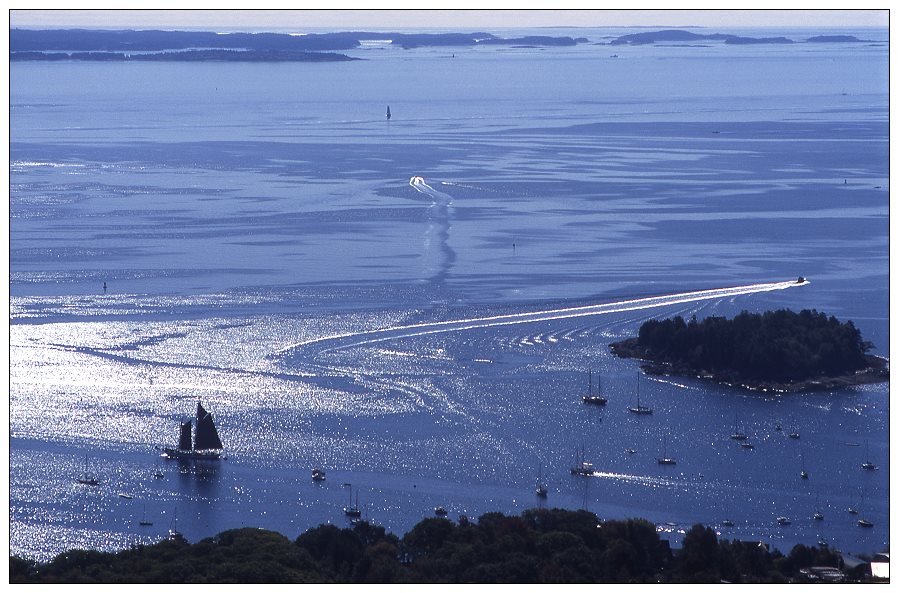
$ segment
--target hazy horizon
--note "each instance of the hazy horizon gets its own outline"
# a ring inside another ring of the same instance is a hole
[[[10,28],[144,28],[258,30],[311,29],[411,29],[558,27],[699,27],[703,28],[758,27],[833,28],[889,27],[888,11],[884,10],[542,10],[230,10],[10,10]]]

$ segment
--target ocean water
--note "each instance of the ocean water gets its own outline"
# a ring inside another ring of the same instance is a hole
[[[292,538],[321,523],[349,524],[341,509],[357,499],[364,518],[400,535],[442,505],[453,518],[537,507],[587,508],[603,518],[646,517],[676,544],[695,522],[714,526],[725,539],[761,539],[786,552],[795,544],[825,542],[848,552],[873,553],[889,545],[889,384],[796,395],[751,394],[685,378],[642,377],[639,397],[655,414],[633,417],[639,363],[612,357],[607,344],[630,335],[648,318],[811,308],[854,322],[881,356],[889,357],[888,30],[733,31],[739,34],[801,38],[839,32],[871,41],[856,44],[607,46],[623,29],[578,29],[529,33],[585,36],[591,42],[568,48],[370,48],[349,52],[365,61],[330,64],[148,63],[10,63],[10,553],[44,560],[72,547],[112,550],[159,540],[174,526],[192,542],[241,525],[274,529]],[[194,413],[198,398],[216,417],[227,457],[216,463],[181,464],[161,458],[159,447],[177,443],[178,422]],[[582,405],[589,370],[610,402],[603,409]],[[597,470],[591,478],[569,474],[579,448]],[[756,447],[748,451],[728,437],[737,425]],[[550,487],[546,502],[533,495],[538,474]],[[100,478],[96,488],[75,482],[86,471]],[[326,482],[312,483],[313,467],[327,471]],[[675,467],[656,464],[662,454],[678,459]],[[875,522],[871,530],[856,526],[859,516]],[[869,458],[879,470],[860,469]]]

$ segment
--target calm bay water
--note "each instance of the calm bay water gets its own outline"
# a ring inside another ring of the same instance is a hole
[[[611,47],[597,43],[629,31],[584,29],[575,33],[592,41],[572,48],[368,49],[352,52],[366,61],[334,64],[12,63],[10,70],[10,546],[13,553],[44,559],[72,546],[112,550],[158,539],[174,524],[192,542],[236,526],[263,526],[291,537],[324,522],[346,525],[341,508],[357,496],[366,518],[400,534],[442,505],[455,517],[545,505],[589,509],[604,518],[646,517],[676,543],[693,523],[713,525],[725,538],[762,539],[787,552],[795,543],[827,542],[849,552],[875,552],[889,543],[889,385],[799,395],[746,394],[692,380],[643,378],[640,398],[656,410],[650,418],[631,416],[638,364],[610,356],[607,343],[633,334],[647,318],[812,308],[855,322],[880,356],[888,356],[888,51],[886,30],[841,31],[873,42],[776,46]],[[160,458],[157,447],[176,443],[178,421],[194,412],[197,398],[216,416],[228,458],[216,464],[183,466]],[[603,410],[582,405],[589,368],[610,402]],[[568,473],[581,446],[598,473],[588,479]],[[831,31],[736,32],[801,39]],[[756,446],[748,451],[729,439],[736,423]],[[551,487],[543,504],[532,493],[539,472]],[[74,483],[86,467],[101,479],[97,488]],[[850,505],[876,525],[860,529]],[[313,466],[328,472],[324,484],[310,481]],[[572,308],[611,303],[582,316]],[[868,457],[880,467],[872,473],[859,467]],[[655,463],[664,450],[677,466]],[[696,290],[743,288],[684,296]]]

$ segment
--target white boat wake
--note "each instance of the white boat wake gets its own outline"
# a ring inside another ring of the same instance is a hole
[[[319,351],[324,352],[386,341],[431,334],[469,330],[473,329],[583,317],[646,309],[699,301],[725,298],[756,293],[787,289],[807,285],[808,281],[803,279],[799,281],[792,280],[704,290],[649,297],[599,304],[512,314],[408,325],[328,336],[305,341],[281,349],[276,355],[284,355],[291,351],[313,345],[327,346]]]

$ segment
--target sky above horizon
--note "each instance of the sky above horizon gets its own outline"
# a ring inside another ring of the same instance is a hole
[[[888,10],[551,10],[541,9],[519,10],[415,10],[402,9],[384,10],[224,10],[10,10],[10,27],[31,28],[197,28],[238,29],[335,28],[343,30],[365,27],[372,28],[399,28],[542,27],[604,27],[642,26],[753,27],[777,26],[792,27],[889,27],[889,14]]]

